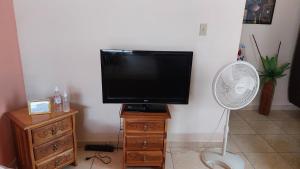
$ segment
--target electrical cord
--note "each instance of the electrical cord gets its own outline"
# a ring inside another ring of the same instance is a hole
[[[225,107],[223,111],[223,112],[218,122],[217,127],[213,130],[212,134],[209,138],[208,140],[209,140],[208,142],[209,144],[212,139],[216,134],[217,129],[219,128],[222,120],[226,111]],[[210,147],[206,146],[203,146],[205,147],[203,151],[205,151]]]
[[[92,169],[95,159],[93,158],[90,168],[91,169]]]
[[[119,111],[119,118],[120,116],[119,125],[118,139],[117,142],[117,150],[118,152],[120,141],[120,136],[122,129],[123,131],[121,118],[122,104]],[[219,120],[218,121],[217,127],[213,130],[212,135],[210,136],[208,140],[212,140],[212,137],[214,137],[218,128],[219,128],[222,120],[226,111],[226,109],[224,109],[222,114]],[[173,155],[171,148],[169,152],[166,153],[170,153],[172,162],[172,168],[175,169]],[[92,168],[95,158],[94,158],[92,162],[91,168],[89,169],[93,169]],[[204,146],[206,147],[203,151],[207,150],[209,147]],[[85,159],[88,160],[93,157],[91,157],[88,159],[88,157]],[[105,164],[102,160],[101,158],[99,160],[101,161]],[[109,164],[111,162],[110,160]]]
[[[212,140],[212,137],[214,137],[218,128],[219,128],[222,120],[226,111],[226,109],[224,109],[222,115],[219,120],[218,123],[217,127],[214,129],[212,134],[209,138],[208,140]],[[169,153],[170,153],[171,157],[172,164],[172,168],[175,169],[174,159],[172,151],[172,149],[171,147],[169,151],[166,152]],[[202,151],[206,151],[209,147],[204,146],[207,147]]]
[[[171,147],[169,151],[166,151],[166,153],[169,153],[171,157],[172,167],[172,169],[175,169],[173,155]]]
[[[170,149],[170,153],[172,164],[172,168],[175,169],[173,155],[171,147]]]
[[[101,155],[100,153],[96,153],[95,155],[88,157],[85,158],[85,160],[88,160],[93,159],[92,163],[91,164],[90,169],[92,169],[95,159],[99,160],[100,161],[104,164],[110,164],[112,161],[111,157],[106,155]]]
[[[209,138],[208,140],[212,140],[212,139],[216,134],[216,132],[220,126],[222,120],[226,111],[226,109],[224,109],[220,118],[218,121],[217,127],[213,130],[212,134]],[[122,105],[121,106],[119,112],[120,119],[119,122],[119,130],[118,135],[117,148],[117,152],[119,148],[120,138],[121,131],[123,130],[122,125],[121,117]],[[174,163],[173,154],[171,150],[171,148],[169,152],[166,153],[170,153],[172,162],[172,168],[175,169]],[[206,151],[209,147],[204,146],[207,147],[202,151]],[[92,163],[93,165],[94,160]]]
[[[122,105],[120,106],[119,115],[119,128],[117,142],[117,146],[116,147],[118,153],[120,141],[120,135],[122,130],[123,132],[121,117]]]

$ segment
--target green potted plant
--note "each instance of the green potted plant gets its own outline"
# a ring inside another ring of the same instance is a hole
[[[259,71],[260,75],[261,83],[261,93],[259,109],[259,113],[265,115],[269,115],[271,109],[273,97],[278,77],[279,78],[286,76],[285,71],[289,69],[290,67],[290,63],[279,64],[278,61],[278,57],[281,45],[280,41],[277,53],[277,54],[271,57],[266,56],[264,57],[262,56],[257,44],[255,37],[252,35],[262,63],[263,69],[262,71]]]

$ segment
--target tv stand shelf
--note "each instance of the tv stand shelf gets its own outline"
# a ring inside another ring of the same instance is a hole
[[[165,111],[161,112],[147,112],[125,111],[125,105],[122,106],[121,116],[124,120],[123,126],[124,130],[123,143],[123,169],[125,169],[128,167],[158,167],[164,169],[165,167],[166,137],[167,139],[167,119],[171,118],[167,105]]]

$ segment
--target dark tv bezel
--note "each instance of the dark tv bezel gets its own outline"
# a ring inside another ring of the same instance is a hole
[[[102,49],[100,50],[101,70],[102,90],[102,102],[105,103],[119,103],[124,104],[128,103],[135,104],[189,104],[190,86],[192,68],[193,56],[193,51],[161,51],[141,50],[133,50],[113,49]],[[104,62],[104,58],[103,57],[102,52],[108,52],[110,51],[118,51],[123,52],[127,51],[138,52],[155,52],[174,53],[178,54],[182,53],[187,54],[191,54],[191,60],[188,66],[191,68],[188,71],[188,80],[187,82],[188,86],[186,90],[187,96],[184,98],[124,98],[126,97],[120,98],[114,98],[108,97],[107,92],[105,89],[107,85],[104,80],[103,71],[104,67],[102,63]]]

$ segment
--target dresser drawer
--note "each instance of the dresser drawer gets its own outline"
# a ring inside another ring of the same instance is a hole
[[[130,165],[130,164],[134,165],[143,164],[151,163],[154,166],[159,166],[161,165],[163,160],[163,156],[162,151],[127,151],[126,154],[126,163]]]
[[[71,149],[52,158],[44,162],[40,163],[39,162],[36,166],[37,169],[50,169],[61,168],[65,165],[70,163],[74,161],[74,158],[73,149]]]
[[[60,153],[64,151],[72,148],[73,146],[73,135],[71,134],[67,134],[69,135],[64,136],[49,142],[38,146],[36,147],[34,147],[34,155],[36,160],[39,160],[45,157]]]
[[[126,132],[129,133],[164,133],[165,131],[165,122],[163,121],[134,121],[126,120],[125,123]]]
[[[163,150],[164,146],[164,139],[163,135],[148,135],[144,136],[140,135],[139,136],[133,135],[127,135],[126,138],[126,146],[128,150]]]
[[[58,136],[71,130],[72,130],[72,120],[71,118],[68,118],[61,120],[45,126],[38,128],[32,130],[33,144],[36,145],[43,143],[52,139]]]

